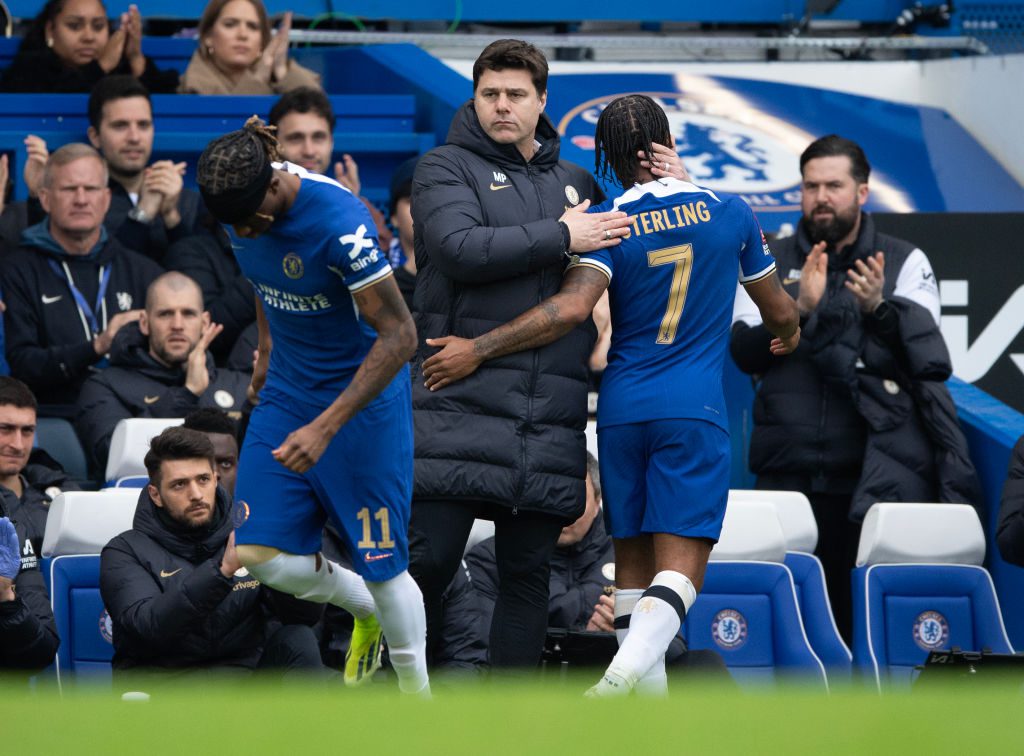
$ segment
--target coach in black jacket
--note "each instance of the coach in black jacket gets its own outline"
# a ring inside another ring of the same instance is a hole
[[[1002,558],[1013,565],[1024,566],[1024,435],[1017,440],[1012,451],[1008,474],[1002,493],[996,540]]]
[[[428,645],[439,633],[441,595],[457,569],[474,517],[495,518],[501,586],[491,630],[491,660],[496,667],[536,665],[542,648],[547,614],[548,564],[561,527],[581,515],[584,503],[586,392],[586,363],[596,336],[590,321],[547,347],[511,355],[489,363],[462,382],[433,394],[424,387],[420,367],[445,335],[473,338],[510,320],[559,290],[567,254],[617,245],[628,224],[623,213],[587,214],[580,211],[604,198],[590,174],[559,158],[559,136],[544,113],[548,63],[534,46],[515,40],[499,40],[483,51],[474,65],[474,96],[455,115],[445,144],[422,157],[414,174],[412,201],[417,278],[413,309],[421,342],[414,364],[415,482],[410,538],[411,571],[424,593],[428,622]]]
[[[271,603],[280,600],[245,571],[235,555],[231,498],[216,484],[212,444],[203,433],[173,426],[154,439],[146,459],[151,482],[140,494],[132,529],[112,539],[101,552],[100,591],[113,622],[114,670],[213,671],[252,670],[258,666],[319,667],[319,651],[312,630],[304,624],[287,625],[272,633]],[[319,620],[319,613],[304,619],[311,622]]]
[[[83,386],[77,405],[76,428],[99,473],[105,466],[114,429],[120,420],[133,417],[179,418],[200,407],[214,407],[237,414],[245,404],[250,375],[216,367],[207,347],[221,332],[203,309],[203,298],[195,282],[178,272],[167,272],[154,281],[148,291],[145,311],[139,323],[126,325],[119,333],[110,352],[110,367],[89,379]]]
[[[848,638],[850,617],[850,579],[863,516],[874,501],[976,501],[976,478],[945,381],[953,370],[938,324],[939,302],[936,278],[925,254],[908,242],[876,232],[871,216],[860,209],[867,200],[870,167],[859,145],[832,134],[811,144],[801,156],[803,217],[794,236],[772,242],[779,277],[800,306],[802,335],[798,350],[784,359],[774,357],[767,348],[771,338],[743,293],[738,294],[731,343],[732,356],[742,371],[759,376],[749,460],[759,488],[796,490],[808,495],[819,525],[818,553],[822,560],[838,626]]]

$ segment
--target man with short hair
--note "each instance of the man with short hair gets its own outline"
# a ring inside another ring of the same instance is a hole
[[[47,161],[40,198],[48,218],[24,231],[21,246],[4,264],[0,277],[6,305],[5,320],[7,356],[13,375],[31,386],[41,404],[64,405],[63,413],[76,401],[79,389],[92,370],[104,367],[115,335],[126,324],[138,320],[148,284],[163,271],[155,262],[127,249],[109,235],[102,223],[111,201],[105,161],[91,146],[73,142],[52,153]]]
[[[46,667],[54,658],[59,642],[48,595],[39,562],[49,497],[23,476],[33,448],[36,425],[36,401],[30,390],[18,380],[0,376],[0,670],[13,668],[36,670]]]
[[[598,409],[598,438],[606,516],[615,544],[617,590],[614,609],[620,648],[600,681],[587,692],[592,697],[623,695],[635,689],[653,695],[666,693],[665,653],[702,588],[708,557],[721,532],[730,480],[730,448],[722,375],[736,278],[749,292],[774,339],[764,347],[779,355],[791,353],[801,339],[796,304],[782,289],[774,273],[776,264],[747,203],[677,179],[657,179],[637,158],[638,152],[652,161],[653,143],[670,141],[671,132],[665,112],[650,96],[629,95],[614,99],[599,115],[595,136],[597,170],[626,191],[607,205],[631,212],[629,232],[620,244],[573,257],[560,291],[507,324],[468,340],[452,337],[434,340],[443,349],[422,364],[428,387],[435,391],[470,373],[483,362],[551,343],[586,319],[605,290],[609,290],[612,338]]]
[[[409,310],[412,312],[417,271],[414,244],[414,231],[411,207],[412,183],[415,170],[419,157],[414,157],[401,163],[393,174],[390,187],[389,210],[391,224],[397,233],[389,250],[389,258],[393,268],[396,282]]]
[[[144,460],[150,481],[140,494],[132,529],[115,537],[101,550],[100,593],[113,623],[114,677],[129,671],[149,671],[166,680],[190,673],[245,671],[268,667],[322,672],[317,641],[309,625],[319,617],[292,615],[302,609],[271,593],[243,569],[235,547],[231,497],[217,485],[212,444],[203,433],[175,425],[154,438]],[[301,619],[294,624],[278,625],[277,620]]]
[[[216,367],[208,348],[223,330],[203,308],[202,294],[195,282],[181,273],[172,271],[161,275],[149,287],[143,312],[138,323],[127,326],[119,334],[110,352],[110,367],[87,380],[77,401],[76,429],[99,471],[105,466],[114,430],[120,420],[135,417],[175,418],[184,416],[200,406],[239,412],[245,404],[249,374]]]
[[[239,455],[239,449],[236,423],[224,410],[211,407],[203,407],[192,411],[185,416],[183,427],[204,433],[211,442],[214,448],[215,469],[218,475],[219,483],[230,495],[234,495]]]
[[[363,203],[373,220],[382,249],[388,249],[392,241],[392,235],[381,212],[367,199],[360,194],[361,188],[358,165],[350,154],[344,153],[341,160],[332,164],[336,118],[328,96],[318,88],[300,87],[284,93],[271,109],[268,122],[277,129],[276,134],[283,158],[300,166],[312,173],[330,175]]]
[[[495,520],[500,588],[489,639],[492,663],[498,667],[532,667],[540,660],[546,626],[550,559],[562,527],[578,518],[585,508],[586,365],[596,334],[589,319],[551,346],[507,357],[440,396],[427,391],[419,374],[440,336],[475,336],[508,321],[559,290],[568,255],[618,245],[630,223],[624,212],[586,213],[588,206],[605,198],[590,173],[559,157],[559,134],[546,115],[548,64],[541,51],[526,42],[506,39],[489,44],[473,65],[473,96],[456,112],[445,144],[422,156],[414,172],[412,214],[417,271],[414,314],[421,342],[414,362],[415,482],[410,537],[413,573],[425,595],[430,643],[439,636],[441,597],[457,569],[473,522],[478,517]],[[675,150],[664,146],[655,159],[660,168],[680,166]]]
[[[835,134],[813,141],[800,156],[802,216],[796,234],[772,243],[783,285],[797,300],[805,342],[793,356],[777,360],[765,347],[771,339],[747,296],[737,294],[730,349],[739,368],[760,378],[754,405],[749,460],[758,488],[796,490],[808,496],[818,524],[818,548],[837,625],[849,641],[852,621],[850,571],[854,565],[863,516],[875,501],[979,501],[974,470],[945,381],[953,368],[939,327],[940,301],[936,278],[926,254],[911,243],[877,232],[870,214],[862,211],[869,197],[870,166],[861,146]]]

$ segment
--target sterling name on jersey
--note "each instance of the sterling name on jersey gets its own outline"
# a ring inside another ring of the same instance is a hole
[[[713,422],[728,431],[721,370],[727,347],[738,272],[740,283],[751,283],[774,273],[775,263],[751,209],[739,197],[719,196],[709,190],[675,179],[663,179],[635,186],[620,197],[590,209],[590,213],[616,209],[636,216],[628,236],[618,245],[574,258],[570,266],[591,266],[608,275],[612,334],[607,368],[602,379],[598,411],[598,427],[664,419],[693,418]]]
[[[261,298],[273,341],[265,389],[308,403],[329,404],[346,387],[376,338],[376,332],[360,318],[351,294],[392,274],[387,257],[379,248],[374,225],[364,205],[333,179],[310,173],[288,162],[273,167],[298,175],[302,183],[292,207],[257,239],[232,239],[238,264]]]

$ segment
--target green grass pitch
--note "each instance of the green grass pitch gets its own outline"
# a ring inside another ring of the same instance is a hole
[[[7,754],[281,754],[492,754],[747,754],[977,754],[1020,753],[1024,739],[1021,685],[1010,681],[977,682],[883,695],[849,689],[826,694],[797,686],[754,691],[709,685],[695,679],[673,683],[670,699],[583,700],[581,694],[592,681],[590,675],[557,681],[437,687],[433,701],[406,700],[387,682],[359,690],[301,684],[285,686],[257,680],[230,683],[213,681],[153,695],[149,702],[124,702],[108,691],[78,688],[61,696],[47,687],[30,694],[13,682],[0,687],[0,753]]]

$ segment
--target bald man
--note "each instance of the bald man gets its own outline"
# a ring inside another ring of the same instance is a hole
[[[178,272],[168,272],[158,277],[148,288],[144,310],[138,322],[122,327],[110,349],[110,367],[89,379],[83,387],[77,405],[76,428],[98,472],[104,470],[114,429],[121,419],[133,417],[181,418],[200,407],[215,407],[238,416],[245,402],[250,376],[246,373],[216,368],[208,347],[223,329],[205,312],[201,290],[193,280]]]

